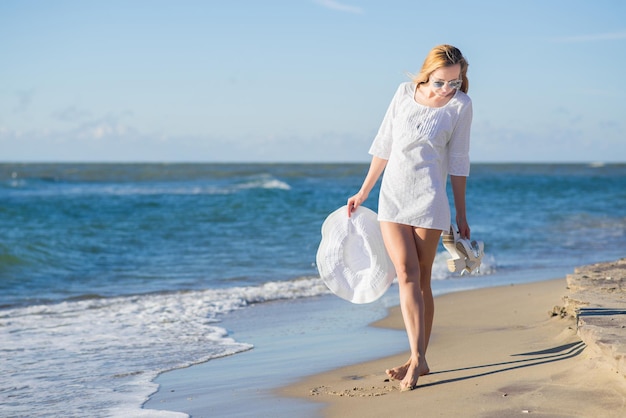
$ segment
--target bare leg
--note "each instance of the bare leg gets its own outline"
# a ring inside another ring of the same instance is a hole
[[[400,387],[402,391],[414,388],[420,375],[426,375],[429,371],[425,356],[426,349],[431,332],[434,313],[434,304],[430,284],[432,265],[440,235],[440,231],[413,227],[394,223],[382,222],[381,227],[387,250],[395,266],[399,284],[401,308],[411,351],[410,359],[403,365],[386,371],[388,375],[394,379],[402,380]]]
[[[420,265],[420,284],[425,307],[425,327],[426,349],[428,346],[431,334],[435,308],[431,285],[432,269],[441,233],[442,231],[419,228],[415,228],[416,238],[416,242],[418,250],[418,254]]]
[[[434,317],[434,298],[432,293],[431,282],[432,262],[428,265],[424,265],[428,263],[423,263],[423,258],[420,258],[420,267],[421,289],[424,302],[425,342],[427,350],[432,330],[432,326]],[[405,364],[386,371],[387,375],[391,378],[397,380],[403,380],[411,362],[411,358],[409,358]],[[420,375],[428,374],[429,370],[427,370]],[[436,251],[436,244],[435,246],[435,253]]]

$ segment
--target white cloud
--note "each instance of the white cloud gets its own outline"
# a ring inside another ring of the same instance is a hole
[[[65,136],[89,140],[96,140],[109,139],[113,138],[131,140],[135,138],[143,136],[139,131],[130,124],[123,121],[132,117],[132,111],[121,111],[123,112],[110,113],[104,116],[84,121],[65,131]],[[59,131],[57,134],[61,134]]]
[[[77,129],[72,132],[73,136],[77,138],[98,140],[114,138],[121,139],[132,139],[144,136],[131,126],[120,122],[102,120],[88,123],[82,125]]]
[[[352,6],[340,3],[334,0],[315,0],[315,2],[329,9],[345,12],[357,14],[363,14],[363,9],[356,6]]]
[[[596,34],[582,35],[566,37],[554,38],[553,41],[556,42],[572,43],[587,42],[599,41],[612,40],[617,40],[626,39],[626,31],[619,32],[607,33],[600,34]]]

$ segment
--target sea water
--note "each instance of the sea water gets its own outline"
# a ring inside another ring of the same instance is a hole
[[[322,221],[357,191],[367,171],[367,164],[0,164],[0,416],[181,416],[173,411],[142,411],[141,406],[157,388],[154,379],[160,373],[251,350],[256,342],[239,340],[220,325],[232,314],[258,304],[306,301],[329,293],[316,271],[315,260]],[[433,287],[436,294],[460,289],[561,277],[580,265],[626,257],[626,164],[474,164],[467,186],[468,216],[474,239],[485,241],[485,255],[480,273],[460,276],[447,272],[445,250],[441,246],[434,265]],[[365,205],[376,211],[376,188]]]

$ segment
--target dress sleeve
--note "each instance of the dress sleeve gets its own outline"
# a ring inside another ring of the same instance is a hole
[[[401,93],[401,91],[404,85],[400,85],[396,91],[392,100],[389,105],[378,132],[374,139],[369,151],[369,154],[383,159],[388,160],[391,154],[391,150],[393,141],[393,121],[396,111],[396,103]]]
[[[473,114],[472,102],[468,101],[460,110],[459,118],[455,128],[448,144],[448,174],[458,176],[469,176],[470,168],[469,150],[470,146],[470,133]]]

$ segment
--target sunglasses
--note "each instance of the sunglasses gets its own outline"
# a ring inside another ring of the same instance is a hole
[[[452,89],[457,89],[461,87],[462,83],[462,79],[458,79],[456,80],[452,80],[447,82],[448,86]],[[438,89],[443,88],[447,81],[439,80],[436,81],[432,80],[431,83],[433,87]]]

